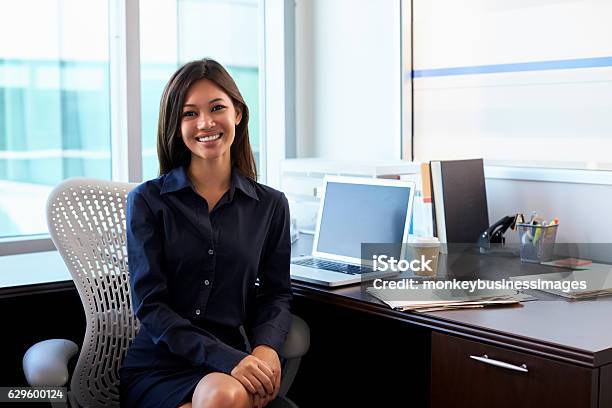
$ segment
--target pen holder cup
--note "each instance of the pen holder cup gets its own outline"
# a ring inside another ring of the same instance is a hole
[[[558,224],[547,226],[527,224],[517,224],[520,242],[520,257],[522,262],[526,262],[537,263],[550,261],[553,257]]]

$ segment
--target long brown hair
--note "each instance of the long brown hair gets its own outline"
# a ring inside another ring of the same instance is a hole
[[[204,79],[210,80],[218,86],[231,98],[235,108],[242,113],[242,119],[236,127],[236,134],[230,150],[231,163],[244,175],[253,180],[257,180],[257,172],[248,132],[249,110],[237,86],[232,78],[222,65],[211,59],[206,58],[187,63],[178,69],[170,79],[161,96],[157,136],[157,148],[159,163],[159,174],[162,175],[179,166],[188,166],[191,159],[191,153],[182,140],[180,130],[183,106],[187,92],[191,85],[197,81]]]

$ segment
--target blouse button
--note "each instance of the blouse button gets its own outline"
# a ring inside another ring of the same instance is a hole
[[[209,280],[205,280],[204,283],[207,287],[210,283]]]
[[[200,309],[196,309],[195,311],[196,315],[198,315],[199,316],[201,312]]]
[[[209,249],[208,252],[209,255],[213,255],[214,252],[213,249]]]

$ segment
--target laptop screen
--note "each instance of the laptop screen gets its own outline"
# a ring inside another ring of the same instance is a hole
[[[402,187],[385,185],[358,184],[329,181],[326,188],[319,229],[319,233],[316,252],[330,254],[359,259],[361,255],[361,243],[402,243],[411,195],[411,187],[404,185]]]

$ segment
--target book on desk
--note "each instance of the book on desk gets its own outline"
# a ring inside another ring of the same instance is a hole
[[[433,221],[435,234],[443,244],[451,243],[468,244],[476,243],[480,234],[488,228],[489,223],[483,159],[470,159],[468,160],[430,161],[431,186],[433,207]]]

